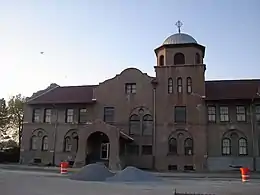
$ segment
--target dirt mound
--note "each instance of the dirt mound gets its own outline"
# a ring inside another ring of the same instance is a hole
[[[140,169],[134,167],[128,166],[130,167],[127,167],[123,170],[117,173],[112,177],[107,178],[106,181],[124,182],[155,182],[162,181],[161,179],[148,172],[140,170]]]
[[[73,180],[88,181],[104,181],[109,177],[115,176],[114,175],[114,173],[110,172],[108,168],[104,165],[100,164],[91,164],[84,166],[80,171],[74,174],[69,178]]]

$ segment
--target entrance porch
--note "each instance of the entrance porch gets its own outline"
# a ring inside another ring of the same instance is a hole
[[[92,163],[103,163],[111,169],[114,170],[120,170],[124,164],[123,159],[120,158],[120,155],[124,153],[126,144],[134,140],[132,138],[118,129],[117,127],[107,124],[100,120],[96,120],[90,124],[86,125],[87,126],[79,131],[79,145],[74,165],[74,167],[80,167]]]

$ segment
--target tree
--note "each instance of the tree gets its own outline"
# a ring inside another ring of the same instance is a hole
[[[13,127],[19,129],[17,130],[18,138],[19,138],[18,145],[20,146],[21,141],[22,129],[23,119],[24,113],[23,108],[25,101],[25,97],[22,97],[21,94],[18,94],[18,95],[11,97],[8,102],[8,113],[10,117],[10,122],[12,123]]]
[[[6,136],[5,135],[5,133],[7,129],[8,123],[9,125],[8,109],[6,105],[6,102],[4,98],[1,98],[0,101],[0,137]]]

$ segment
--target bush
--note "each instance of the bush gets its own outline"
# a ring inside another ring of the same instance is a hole
[[[18,147],[13,147],[11,148],[7,148],[0,151],[0,163],[15,163],[19,162],[20,152],[20,148]]]

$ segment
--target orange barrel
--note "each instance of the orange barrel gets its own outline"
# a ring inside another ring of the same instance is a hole
[[[248,182],[249,180],[249,168],[240,168],[242,180],[242,182]]]
[[[67,174],[68,172],[68,162],[61,162],[60,169],[60,173],[63,174]]]

